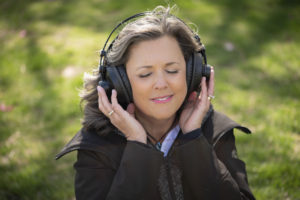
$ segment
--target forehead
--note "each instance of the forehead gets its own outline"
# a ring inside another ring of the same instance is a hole
[[[137,43],[131,46],[129,50],[129,54],[128,59],[126,63],[126,66],[131,67],[136,67],[148,65],[150,66],[172,62],[184,63],[184,58],[179,45],[177,41],[174,37],[168,36],[163,36],[156,39],[143,41]]]

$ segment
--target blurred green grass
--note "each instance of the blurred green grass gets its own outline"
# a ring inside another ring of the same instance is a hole
[[[135,13],[152,9],[157,5],[166,5],[166,1],[152,0],[139,1],[135,0],[124,1],[118,0],[91,0],[87,1],[71,0],[1,0],[0,5],[0,104],[2,111],[0,111],[0,199],[74,199],[72,165],[75,160],[75,154],[70,154],[58,161],[54,161],[54,156],[79,128],[82,115],[79,104],[78,90],[82,85],[82,78],[85,71],[91,72],[98,65],[98,52],[111,29],[124,18]],[[178,4],[179,9],[178,16],[197,25],[199,34],[206,46],[209,63],[216,68],[216,97],[214,104],[216,109],[226,113],[234,119],[249,127],[254,133],[250,136],[236,132],[239,155],[247,164],[250,185],[257,199],[300,199],[300,125],[300,102],[299,66],[300,48],[300,4],[295,0],[240,0],[179,0],[167,2]]]

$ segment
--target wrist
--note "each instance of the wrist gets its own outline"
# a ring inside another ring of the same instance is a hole
[[[195,130],[201,128],[202,120],[201,118],[201,123],[194,124],[188,125],[182,128],[182,133],[185,134],[186,134]]]
[[[200,127],[195,127],[193,128],[182,130],[182,132],[184,135],[194,131],[198,129],[200,129]]]
[[[128,138],[127,136],[127,141],[137,141],[142,143],[147,144],[147,137],[141,136],[129,136]]]

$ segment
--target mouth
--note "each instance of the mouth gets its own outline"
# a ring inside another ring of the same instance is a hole
[[[171,100],[173,96],[174,95],[167,95],[169,96],[165,96],[154,98],[152,98],[151,101],[153,101],[155,103],[166,103],[170,101],[171,101]]]

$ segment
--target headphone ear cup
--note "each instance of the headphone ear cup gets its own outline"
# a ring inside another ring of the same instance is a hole
[[[105,92],[108,97],[111,96],[111,92],[112,88],[111,90],[111,85],[108,81],[102,80],[101,79],[98,83],[98,85],[102,87],[105,91]]]
[[[190,92],[192,76],[193,66],[193,58],[194,60],[193,55],[194,57],[193,53],[189,58],[187,63],[186,64],[186,74],[187,90],[188,93],[187,94],[189,97]]]
[[[188,91],[187,95],[189,95],[191,92],[196,91],[198,90],[201,80],[202,76],[203,60],[201,54],[197,52],[193,52],[193,53],[190,57],[187,63],[186,70],[186,77],[188,89],[187,91]]]
[[[116,89],[117,93],[117,95],[118,103],[126,110],[129,103],[131,103],[133,100],[132,96],[132,92],[129,80],[127,76],[126,70],[124,65],[120,65],[122,66],[115,66],[111,67],[111,66],[106,68],[107,70],[107,81],[108,79],[112,86],[112,88]]]

